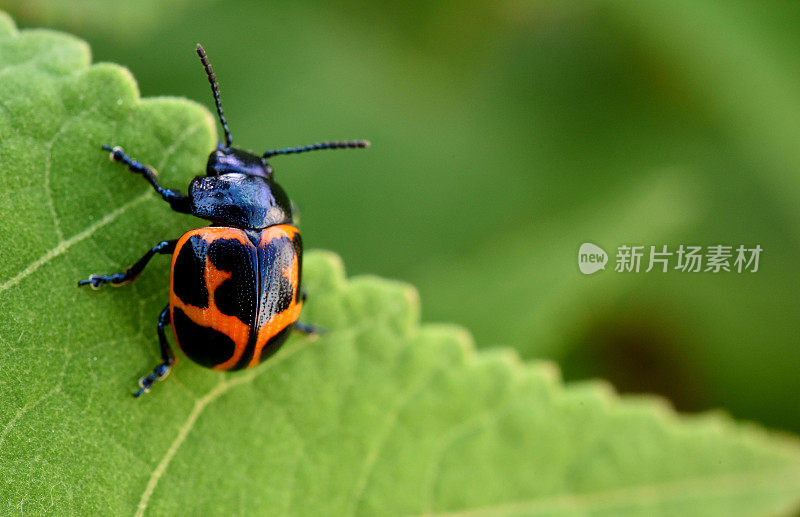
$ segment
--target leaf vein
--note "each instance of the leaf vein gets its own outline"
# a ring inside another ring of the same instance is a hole
[[[262,368],[249,371],[230,380],[221,377],[221,381],[201,398],[196,400],[193,408],[176,437],[152,473],[141,497],[135,515],[139,517],[143,516],[152,495],[159,481],[165,472],[174,456],[183,443],[199,417],[207,406],[231,388],[251,382],[260,375],[280,363],[319,341],[318,339],[308,339],[278,355]]]
[[[108,213],[98,221],[92,224],[82,231],[61,242],[32,262],[16,275],[0,285],[0,294],[13,287],[42,266],[57,257],[63,254],[74,245],[88,238],[98,230],[105,227],[130,209],[151,197],[152,191],[148,190]],[[168,158],[182,141],[197,130],[197,126],[190,126],[180,135],[173,142],[166,150],[158,168],[162,168]]]
[[[15,286],[42,266],[61,255],[73,246],[89,237],[98,230],[106,226],[133,207],[139,204],[150,197],[150,192],[148,191],[136,197],[112,211],[108,213],[100,220],[92,224],[82,231],[63,241],[53,248],[49,250],[31,263],[16,275],[0,285],[0,294]]]
[[[355,515],[359,505],[363,500],[368,482],[385,444],[393,431],[398,425],[398,417],[414,397],[420,393],[432,379],[436,369],[434,369],[427,375],[419,377],[404,391],[399,394],[391,408],[386,414],[381,431],[371,445],[363,462],[351,501],[351,509],[348,513]]]
[[[53,220],[54,228],[59,241],[64,241],[63,233],[60,227],[60,221],[56,213],[51,184],[51,176],[53,156],[51,152],[56,141],[71,125],[77,118],[86,115],[94,114],[98,111],[96,106],[92,108],[84,110],[67,118],[49,141],[44,144],[46,152],[46,156],[43,179],[43,187],[45,194],[49,211]]]

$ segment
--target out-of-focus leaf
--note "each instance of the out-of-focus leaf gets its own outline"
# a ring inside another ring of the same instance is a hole
[[[63,28],[78,32],[87,32],[102,33],[126,42],[134,42],[149,37],[158,37],[158,30],[164,30],[174,25],[178,19],[190,9],[195,8],[199,2],[209,2],[213,0],[72,0],[67,2],[42,0],[4,0],[2,7],[15,15],[19,19],[30,24]]]

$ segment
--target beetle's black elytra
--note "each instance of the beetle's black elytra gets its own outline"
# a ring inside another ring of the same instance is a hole
[[[250,326],[254,324],[257,305],[257,299],[259,287],[256,276],[258,265],[257,257],[254,251],[234,239],[219,239],[212,242],[208,249],[208,257],[212,264],[220,271],[230,272],[231,276],[220,284],[214,292],[214,300],[217,307],[223,314],[236,317],[245,324]]]
[[[280,313],[288,309],[292,303],[298,301],[295,295],[299,290],[292,289],[291,283],[283,273],[290,268],[293,261],[298,260],[298,272],[297,283],[300,284],[300,277],[299,272],[300,268],[299,259],[302,253],[302,247],[295,247],[295,243],[286,236],[270,240],[265,246],[259,246],[260,283],[268,287],[261,291],[261,297],[258,324],[262,325],[274,314]],[[299,234],[294,235],[299,245]]]
[[[192,236],[186,244],[179,249],[175,262],[175,273],[177,277],[173,287],[176,295],[185,303],[202,308],[208,308],[209,294],[205,282],[197,282],[196,278],[204,278],[205,272],[205,257],[208,244],[200,236]]]
[[[316,331],[314,326],[297,321],[305,298],[301,288],[302,266],[302,239],[293,222],[290,198],[273,179],[273,169],[266,161],[270,157],[326,149],[368,148],[368,141],[327,142],[304,146],[270,150],[258,155],[232,147],[232,137],[223,110],[215,75],[202,47],[198,43],[197,51],[206,72],[225,139],[209,154],[205,176],[197,176],[190,181],[187,195],[159,186],[155,170],[127,156],[122,148],[104,145],[112,160],[125,164],[130,171],[142,175],[173,210],[209,220],[213,225],[189,231],[178,239],[160,242],[125,272],[108,275],[93,275],[77,284],[98,288],[106,284],[118,285],[135,279],[155,254],[172,254],[169,303],[159,315],[157,327],[162,359],[151,374],[141,378],[135,397],[149,391],[155,382],[167,376],[175,361],[164,330],[171,322],[176,343],[190,359],[204,366],[220,370],[234,370],[255,366],[278,350],[293,329],[308,333]]]

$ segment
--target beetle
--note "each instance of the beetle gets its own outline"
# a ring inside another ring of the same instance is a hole
[[[190,230],[178,239],[159,242],[134,264],[123,272],[106,275],[91,275],[77,284],[98,289],[106,284],[116,286],[134,281],[155,254],[172,254],[169,301],[158,317],[157,324],[161,361],[150,374],[141,378],[135,397],[149,392],[153,384],[169,375],[176,358],[167,340],[165,328],[171,325],[176,343],[188,358],[205,367],[229,371],[256,366],[280,348],[292,329],[309,334],[316,332],[317,327],[297,320],[306,297],[301,285],[303,242],[293,219],[291,200],[274,179],[272,167],[265,161],[271,157],[327,149],[367,148],[370,143],[364,140],[320,143],[304,146],[270,150],[258,155],[233,147],[231,134],[222,107],[218,85],[211,65],[202,46],[198,43],[196,50],[207,75],[225,140],[208,157],[205,176],[197,176],[189,183],[188,194],[162,187],[158,182],[155,169],[130,158],[121,147],[102,146],[112,161],[124,164],[132,172],[141,175],[174,210],[211,221],[211,225]]]

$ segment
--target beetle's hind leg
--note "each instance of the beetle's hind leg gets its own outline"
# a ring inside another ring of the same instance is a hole
[[[295,321],[293,325],[294,329],[307,335],[319,335],[324,334],[328,331],[325,328],[315,325],[307,323],[300,321]],[[307,293],[305,289],[301,287],[300,294],[300,298],[302,302],[305,302],[307,298]]]
[[[130,171],[143,176],[151,185],[154,189],[165,201],[169,202],[173,210],[183,213],[190,213],[189,198],[177,191],[161,187],[158,182],[156,170],[151,167],[145,165],[129,157],[120,146],[112,147],[108,145],[103,145],[102,148],[110,153],[110,159],[113,161],[124,163]]]
[[[327,330],[316,325],[306,323],[297,320],[294,324],[294,329],[307,335],[324,334]]]
[[[109,284],[116,286],[132,281],[139,275],[152,257],[156,254],[170,254],[174,252],[177,243],[177,239],[175,240],[163,241],[157,244],[152,248],[139,260],[124,272],[117,273],[106,275],[90,275],[89,279],[78,281],[78,287],[89,285],[94,289],[98,289],[105,284]]]
[[[140,389],[132,395],[137,398],[144,393],[149,392],[154,383],[165,378],[170,373],[171,369],[175,362],[175,357],[167,341],[165,331],[165,327],[171,324],[171,320],[169,310],[169,305],[167,305],[160,314],[158,320],[157,329],[161,351],[162,362],[156,366],[151,374],[143,377],[139,380]]]

